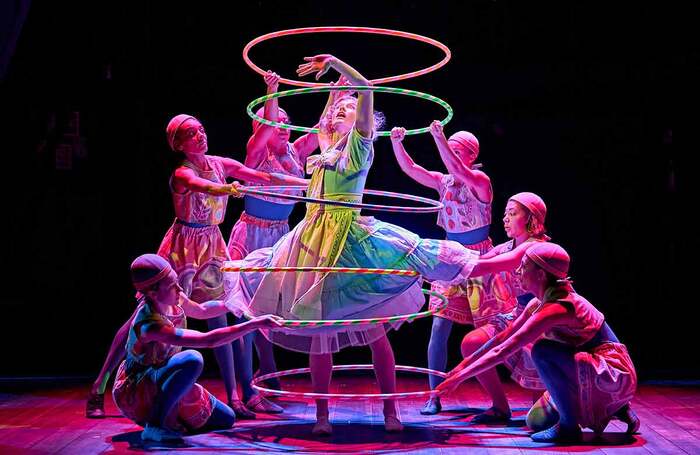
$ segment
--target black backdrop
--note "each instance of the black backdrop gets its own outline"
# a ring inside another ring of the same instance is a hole
[[[329,2],[251,2],[233,7],[232,2],[145,2],[75,5],[34,1],[1,89],[5,191],[3,233],[4,290],[0,295],[3,355],[1,375],[91,375],[97,371],[115,331],[134,307],[127,266],[136,255],[156,250],[173,217],[166,180],[177,162],[167,148],[163,129],[170,116],[183,111],[200,117],[209,132],[210,153],[241,159],[251,129],[244,105],[264,92],[263,80],[244,65],[240,50],[253,37],[279,29],[325,25],[361,25],[400,29],[432,37],[450,46],[453,60],[439,72],[391,85],[425,91],[449,101],[456,113],[445,133],[467,128],[480,138],[484,168],[495,185],[493,240],[505,241],[500,218],[508,196],[520,191],[535,191],[547,201],[549,233],[570,252],[576,287],[605,313],[609,322],[630,349],[643,377],[697,377],[698,367],[684,336],[694,323],[687,293],[678,291],[693,285],[678,278],[678,200],[682,184],[674,170],[671,116],[674,109],[676,76],[687,57],[673,39],[671,14],[653,5],[615,6],[575,2],[383,2],[364,6],[349,1],[332,8]],[[251,54],[259,65],[290,77],[303,56],[330,51],[372,78],[413,70],[436,62],[441,53],[425,45],[396,38],[342,34],[284,38],[259,45]],[[388,138],[376,142],[376,157],[367,187],[434,197],[433,191],[419,186],[402,174],[393,157]],[[374,105],[387,116],[388,126],[422,127],[444,113],[426,101],[379,94]],[[424,365],[430,321],[422,319],[391,335],[399,364]],[[325,99],[320,94],[282,100],[295,124],[312,125]],[[443,237],[433,215],[375,214],[427,237]],[[429,134],[406,139],[406,146],[418,162],[431,169],[443,169]],[[341,352],[336,363],[369,360],[368,348]],[[280,367],[307,365],[304,356],[277,351]],[[226,238],[241,209],[241,202],[232,200],[222,230]],[[456,362],[462,329],[457,328],[451,341],[451,363]],[[70,137],[78,117],[80,138]],[[208,370],[216,371],[212,356],[207,353]],[[296,207],[292,220],[299,220],[304,207]]]

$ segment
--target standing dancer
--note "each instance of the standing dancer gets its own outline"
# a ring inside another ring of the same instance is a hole
[[[478,265],[478,253],[452,241],[424,239],[398,226],[360,215],[359,210],[324,204],[308,203],[305,218],[272,247],[255,250],[243,260],[234,262],[234,266],[288,267],[321,266],[405,269],[416,270],[428,279],[461,282],[472,272],[482,274],[515,267],[524,251],[520,249]],[[340,319],[390,316],[417,311],[424,303],[420,277],[389,275],[361,275],[314,273],[225,272],[226,304],[233,313],[273,314],[289,319]],[[308,192],[310,197],[337,201],[360,202],[374,153],[372,139],[378,127],[373,106],[373,92],[359,92],[358,97],[342,96],[335,100],[320,124],[319,142],[324,152],[309,159],[308,167],[312,174]],[[337,326],[320,329],[283,329],[264,332],[271,341],[285,348],[309,354],[314,392],[327,393],[332,372],[332,354],[348,346],[369,345],[379,386],[383,393],[393,393],[395,389],[395,364],[393,351],[385,333],[399,324],[381,326]],[[328,54],[307,57],[297,71],[300,76],[317,72],[317,79],[331,68],[342,74],[353,85],[370,85],[363,76],[344,62]],[[318,399],[313,434],[326,435],[331,433],[327,399]],[[403,427],[398,417],[394,400],[384,400],[385,429],[390,432],[401,431]]]
[[[546,234],[545,221],[547,208],[543,200],[534,193],[524,192],[512,196],[507,203],[503,219],[504,229],[510,240],[495,247],[480,258],[489,258],[511,251],[516,247],[527,242],[541,242],[551,240]],[[517,297],[518,305],[510,312],[499,315],[487,324],[465,335],[461,345],[462,356],[466,358],[503,330],[523,312],[526,306],[535,296],[523,288],[518,278],[507,271],[507,285]],[[506,423],[510,420],[511,412],[508,401],[495,368],[476,375],[478,381],[492,399],[492,407],[470,420],[474,424]],[[511,370],[511,377],[523,387],[532,390],[534,399],[538,399],[545,387],[540,379],[530,354],[532,346],[531,342],[505,360],[504,364]]]
[[[610,420],[615,417],[626,423],[628,433],[637,432],[640,421],[628,405],[636,390],[637,376],[626,347],[619,340],[605,321],[603,314],[584,298],[575,292],[567,276],[569,268],[569,256],[563,248],[555,244],[545,242],[535,244],[526,251],[518,270],[523,288],[533,293],[536,298],[532,300],[514,323],[460,363],[449,375],[448,379],[437,388],[437,392],[449,392],[468,378],[493,368],[529,343],[534,342],[532,357],[547,391],[531,410],[528,416],[528,425],[537,432],[531,435],[532,440],[539,442],[576,442],[581,440],[581,427],[588,427],[601,434]],[[543,416],[533,416],[534,411]]]
[[[127,357],[118,370],[113,391],[115,402],[124,415],[144,427],[141,437],[146,441],[179,440],[182,432],[205,432],[231,428],[234,422],[234,411],[217,399],[196,382],[203,368],[202,354],[194,350],[181,351],[181,346],[196,347],[212,347],[227,344],[251,331],[278,325],[280,320],[274,316],[263,316],[239,325],[222,328],[205,333],[187,329],[185,316],[203,319],[223,314],[227,311],[222,302],[212,301],[202,304],[190,300],[182,291],[177,276],[168,261],[158,255],[146,254],[137,258],[131,265],[131,275],[134,286],[139,293],[139,303],[129,330],[126,348]]]
[[[393,151],[402,170],[415,181],[439,192],[444,208],[438,213],[438,225],[446,231],[446,237],[482,254],[488,252],[492,247],[489,231],[491,215],[492,188],[490,178],[475,165],[479,152],[479,143],[474,135],[466,131],[459,131],[447,139],[439,122],[433,121],[430,130],[448,174],[428,170],[416,164],[407,152],[402,142],[405,136],[405,128],[392,128],[391,135]],[[479,328],[501,313],[508,313],[517,303],[502,274],[473,278],[451,286],[435,283],[431,288],[448,298],[448,306],[434,317],[428,349],[428,365],[431,370],[446,371],[449,336],[454,323],[469,325]],[[440,397],[435,396],[430,398],[420,412],[425,415],[432,415],[441,411]],[[431,375],[429,380],[432,390],[442,381],[442,377]],[[437,301],[431,298],[431,305],[437,305]]]
[[[180,114],[171,119],[166,129],[168,143],[173,151],[184,154],[185,159],[182,165],[175,170],[170,180],[170,185],[176,217],[160,246],[158,253],[169,261],[178,275],[178,279],[186,294],[196,301],[202,302],[216,299],[222,295],[223,287],[220,269],[222,262],[229,259],[226,245],[218,225],[223,221],[229,195],[240,195],[235,184],[226,184],[226,177],[274,185],[306,185],[306,180],[280,174],[270,174],[251,169],[232,159],[207,155],[208,148],[206,130],[194,116]],[[101,371],[91,389],[86,406],[86,416],[91,417],[104,417],[104,391],[110,374],[124,355],[124,349],[129,327],[133,321],[135,313],[117,332]],[[239,418],[251,418],[255,417],[238,398],[234,371],[232,347],[228,344],[214,349],[224,382],[229,406],[233,408]],[[210,330],[227,325],[226,314],[207,320]]]
[[[260,248],[272,246],[280,238],[289,231],[288,218],[294,206],[294,201],[287,201],[260,196],[246,195],[244,199],[245,209],[232,229],[228,243],[228,249],[231,260],[242,259],[251,252]],[[285,128],[273,127],[253,121],[253,134],[248,141],[245,165],[263,172],[284,174],[304,178],[304,164],[308,157],[318,146],[317,134],[305,134],[293,142],[289,142],[290,130]],[[248,409],[257,412],[278,413],[284,411],[281,407],[255,392],[250,385],[253,376],[252,367],[252,345],[255,344],[260,364],[260,374],[266,374],[276,371],[272,344],[259,333],[251,333],[240,341],[238,346],[234,345],[236,372],[243,391],[243,399]],[[257,113],[268,120],[289,124],[289,118],[286,112],[278,106],[277,97],[267,101]],[[269,70],[264,78],[268,95],[276,92],[279,85],[279,76]],[[269,385],[274,388],[280,388],[279,379],[273,379]],[[301,194],[300,190],[287,190],[286,194]]]

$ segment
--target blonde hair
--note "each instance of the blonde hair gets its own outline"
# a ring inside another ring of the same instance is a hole
[[[357,104],[357,97],[350,95],[344,95],[336,100],[327,110],[324,116],[319,120],[319,129],[329,135],[333,135],[332,126],[332,119],[337,106],[342,100],[353,99]],[[375,110],[374,109],[373,114],[374,131],[377,131],[384,126],[386,119],[382,112]]]

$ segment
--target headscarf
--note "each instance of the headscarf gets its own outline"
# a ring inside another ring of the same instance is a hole
[[[472,133],[465,131],[458,131],[449,137],[448,141],[455,141],[463,147],[467,149],[477,155],[479,154],[479,143],[476,137]]]
[[[145,254],[136,258],[133,262],[130,267],[132,282],[136,290],[143,291],[149,288],[170,274],[172,268],[168,261],[161,257],[155,254]]]
[[[253,132],[255,133],[263,124],[256,120],[253,120],[252,123]],[[264,118],[264,106],[260,108],[259,108],[257,112],[256,113],[257,116]],[[278,112],[284,114],[288,119],[289,117],[287,113],[284,109],[278,107]]]
[[[534,245],[525,252],[526,256],[544,270],[559,279],[566,279],[569,270],[570,258],[567,252],[560,246],[556,244],[547,242],[542,242]]]
[[[190,115],[186,114],[178,114],[170,120],[166,128],[166,131],[168,143],[171,149],[174,151],[176,150],[174,144],[175,139],[178,131],[182,124],[189,119],[197,120],[196,118]]]
[[[537,220],[540,224],[544,225],[547,211],[545,203],[538,195],[530,192],[521,192],[510,197],[509,200],[515,201],[523,205]]]

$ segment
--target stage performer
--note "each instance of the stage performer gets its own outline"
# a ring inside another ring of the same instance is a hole
[[[415,163],[403,145],[405,128],[392,128],[391,135],[393,151],[402,170],[418,183],[438,191],[444,207],[438,214],[437,224],[446,231],[446,237],[482,254],[491,250],[492,244],[489,234],[493,193],[490,179],[475,162],[480,152],[478,139],[470,132],[460,131],[446,138],[441,123],[435,120],[429,129],[448,173],[428,170]],[[436,281],[431,288],[448,298],[448,306],[434,317],[428,349],[428,368],[445,372],[447,364],[448,342],[453,323],[472,326],[478,328],[490,322],[500,314],[510,312],[516,305],[516,298],[507,285],[505,274],[499,273],[482,277],[472,277],[462,283],[446,286]],[[425,415],[433,415],[441,411],[440,397],[432,396],[420,412]],[[430,375],[429,380],[432,390],[443,380],[440,376]],[[433,297],[430,304],[434,306],[441,302]]]
[[[232,229],[228,243],[228,249],[231,260],[241,259],[256,249],[272,246],[280,238],[289,231],[288,219],[296,202],[256,195],[244,195],[245,209]],[[304,164],[309,155],[318,147],[317,135],[309,132],[290,143],[290,129],[269,126],[253,120],[253,133],[248,141],[244,164],[259,171],[304,177]],[[250,384],[252,377],[252,344],[255,345],[260,365],[257,374],[266,374],[276,371],[272,344],[264,336],[257,332],[243,338],[240,359],[236,356],[236,372],[243,391],[244,399],[248,408],[257,412],[281,412],[283,408],[255,393]],[[272,98],[256,113],[266,119],[286,124],[290,122],[288,115],[278,104],[278,98]],[[268,95],[277,92],[280,78],[276,73],[268,71],[264,77]],[[280,388],[279,379],[271,379],[267,384],[273,388]],[[281,193],[301,195],[300,190],[288,190]],[[240,350],[234,350],[237,356]]]
[[[128,333],[126,360],[119,367],[114,384],[113,395],[116,405],[124,415],[144,427],[141,437],[146,441],[180,440],[183,432],[204,432],[231,428],[235,419],[234,411],[195,382],[203,370],[202,354],[194,350],[181,351],[181,346],[194,347],[213,347],[227,344],[256,329],[273,327],[279,324],[279,317],[267,315],[238,325],[221,328],[205,333],[187,329],[186,316],[201,319],[207,319],[227,312],[221,300],[197,304],[186,296],[170,263],[159,255],[145,254],[137,258],[131,265],[132,282],[139,293],[138,306]]]
[[[581,427],[588,427],[601,434],[612,417],[625,422],[629,433],[637,432],[640,422],[629,405],[638,383],[635,368],[625,347],[605,321],[604,315],[582,296],[576,293],[568,276],[570,258],[561,246],[543,241],[528,248],[517,271],[524,289],[536,296],[513,324],[460,363],[437,389],[438,393],[453,391],[462,381],[491,369],[533,341],[531,354],[539,375],[546,387],[546,392],[530,411],[527,419],[528,425],[536,432],[530,436],[534,441],[560,443],[581,441]]]
[[[173,151],[184,155],[184,162],[174,172],[170,180],[170,186],[176,218],[161,244],[158,253],[171,263],[186,294],[198,302],[216,299],[222,295],[223,286],[220,269],[223,262],[229,259],[227,248],[218,225],[223,222],[229,195],[240,196],[236,183],[226,183],[227,177],[271,185],[302,185],[307,183],[305,179],[274,173],[270,174],[252,169],[233,159],[207,155],[208,150],[207,135],[203,125],[192,115],[180,114],[171,119],[166,128],[168,144]],[[86,416],[91,417],[104,417],[104,392],[109,375],[123,357],[128,329],[134,318],[134,314],[117,332],[101,371],[91,389],[86,406]],[[239,418],[254,418],[255,414],[248,410],[238,397],[234,369],[232,346],[228,344],[214,349],[226,390],[228,404],[233,408]],[[227,325],[226,315],[220,315],[207,321],[210,330]]]
[[[305,218],[273,246],[254,251],[243,260],[226,264],[233,266],[293,267],[312,266],[406,269],[416,270],[428,279],[461,282],[472,273],[489,273],[499,267],[505,270],[516,266],[524,250],[520,249],[478,265],[478,253],[452,241],[424,239],[400,227],[360,215],[360,210],[324,204],[308,203]],[[360,275],[324,273],[225,272],[226,304],[234,313],[273,314],[289,319],[342,319],[389,316],[417,311],[424,303],[420,277],[389,275]],[[323,153],[310,157],[307,168],[312,174],[308,196],[338,201],[361,202],[366,178],[374,157],[373,140],[378,124],[371,91],[361,91],[357,97],[345,96],[337,98],[320,123],[319,141]],[[332,353],[349,346],[369,345],[379,386],[383,393],[393,393],[395,389],[395,364],[393,352],[386,335],[387,330],[397,326],[339,326],[316,329],[288,328],[263,332],[271,341],[285,348],[309,354],[314,392],[327,393],[332,370]],[[317,72],[317,79],[331,68],[339,72],[353,85],[369,85],[369,81],[346,63],[331,55],[324,54],[306,58],[297,71],[301,76]],[[331,433],[327,399],[318,399],[313,434],[326,435]],[[384,400],[385,429],[390,432],[401,431],[403,427],[398,417],[394,400]]]
[[[480,258],[489,258],[509,251],[526,242],[541,242],[551,240],[546,234],[545,221],[547,209],[545,203],[538,195],[528,192],[521,192],[510,197],[506,205],[503,221],[505,233],[511,240],[496,246]],[[516,295],[518,304],[512,311],[498,315],[487,324],[467,334],[462,340],[461,349],[462,356],[466,358],[503,330],[522,313],[534,295],[523,289],[517,277],[509,271],[506,278],[507,285],[513,294]],[[511,409],[495,368],[477,375],[477,379],[492,400],[492,407],[472,418],[471,423],[480,424],[507,423],[511,418]],[[507,358],[504,363],[511,372],[511,377],[521,386],[532,391],[534,403],[546,388],[538,375],[530,354],[533,343],[529,343],[522,349]]]

